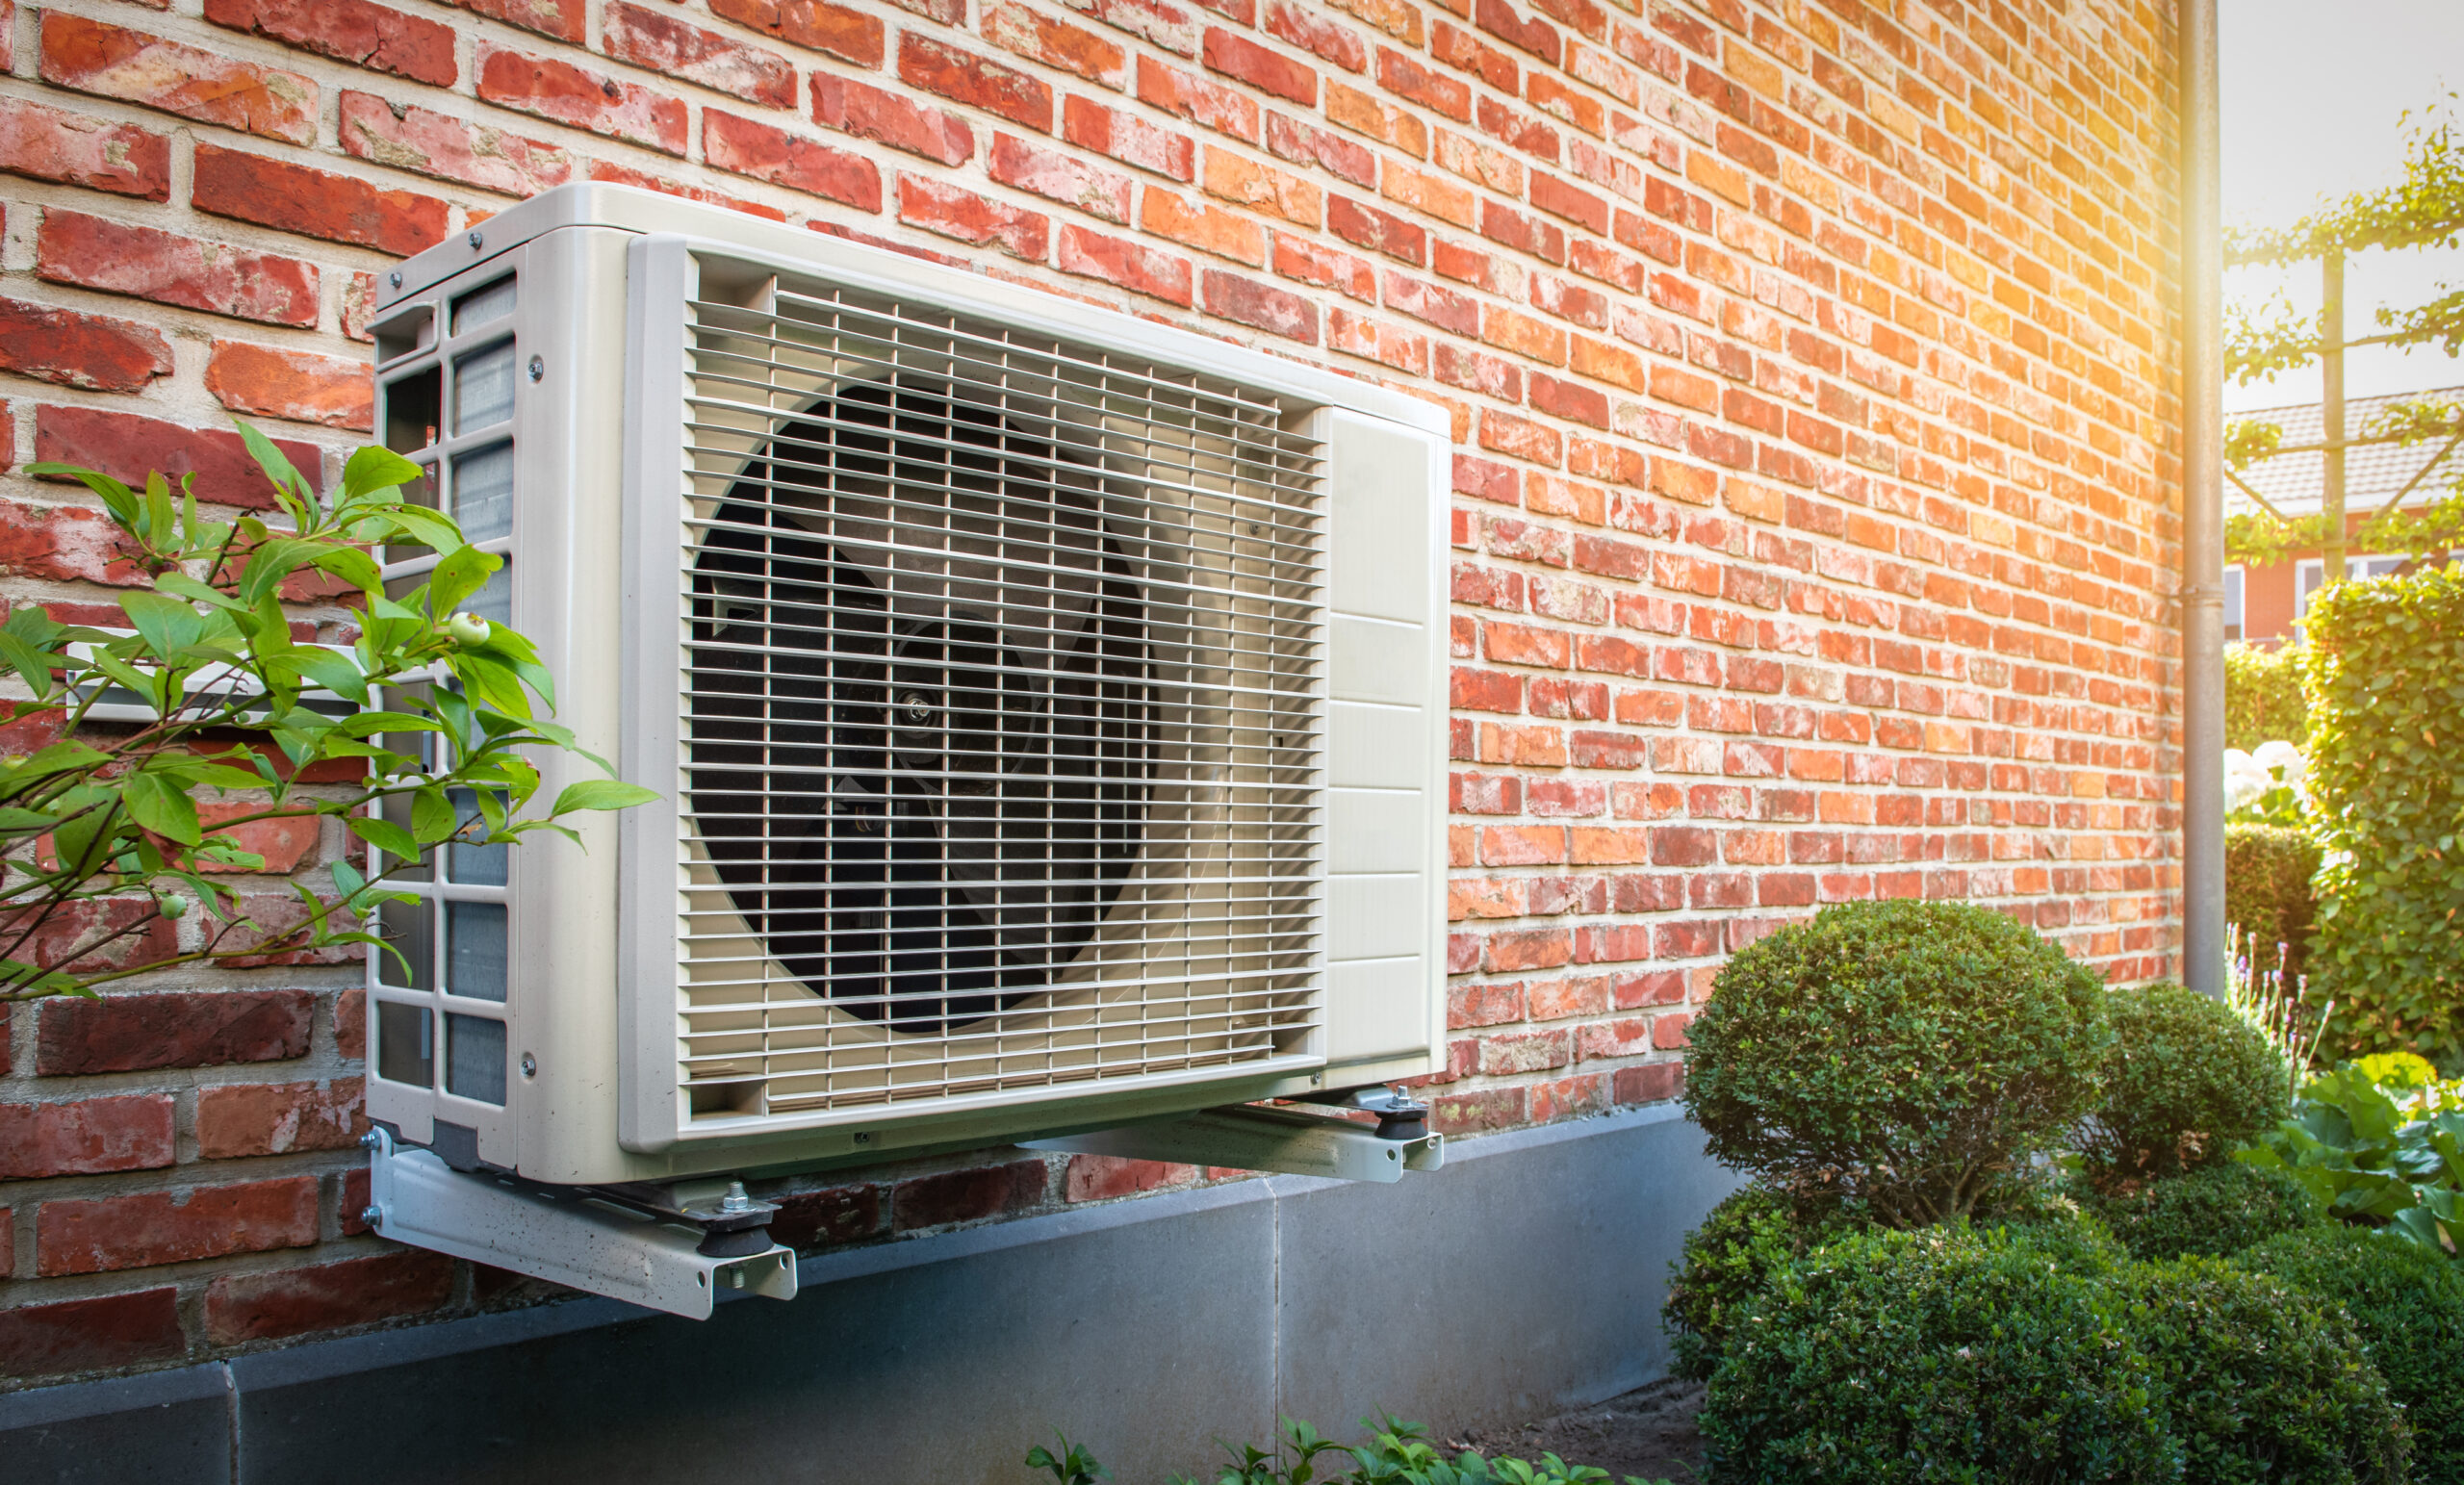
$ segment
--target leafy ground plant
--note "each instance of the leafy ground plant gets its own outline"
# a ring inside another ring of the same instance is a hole
[[[1344,1446],[1326,1438],[1307,1421],[1285,1418],[1273,1449],[1223,1444],[1229,1462],[1210,1477],[1174,1476],[1174,1485],[1612,1485],[1610,1474],[1597,1468],[1568,1464],[1552,1453],[1535,1463],[1504,1457],[1492,1460],[1468,1449],[1450,1458],[1429,1441],[1424,1425],[1387,1416],[1360,1421],[1370,1437],[1358,1446]],[[1050,1472],[1057,1485],[1089,1485],[1111,1474],[1084,1446],[1064,1438],[1060,1456],[1039,1446],[1026,1455],[1026,1467]],[[1627,1476],[1621,1485],[1669,1485]]]
[[[402,897],[346,860],[331,864],[331,887],[293,881],[288,894],[240,890],[232,881],[267,864],[240,843],[244,826],[339,818],[353,836],[403,865],[448,839],[504,845],[545,829],[578,839],[558,819],[578,810],[626,808],[654,796],[610,778],[569,784],[541,816],[521,820],[542,780],[526,752],[579,752],[570,731],[548,719],[553,683],[527,639],[460,608],[501,561],[466,544],[451,519],[405,495],[424,475],[418,466],[378,447],[357,450],[331,495],[321,493],[267,438],[243,423],[240,434],[270,484],[275,515],[212,519],[199,503],[253,504],[253,492],[176,490],[158,473],[138,489],[89,469],[38,463],[28,473],[75,479],[93,491],[117,535],[116,570],[143,580],[118,601],[126,626],[64,625],[36,604],[13,606],[0,627],[0,659],[21,689],[8,704],[12,727],[57,739],[0,762],[0,1003],[69,992],[171,966],[206,962],[264,963],[280,956],[379,942],[361,928],[378,904]],[[358,632],[347,645],[301,641],[285,600],[337,594],[358,608]],[[388,598],[372,546],[432,550],[440,558],[422,585]],[[394,710],[367,709],[381,685]]]
[[[2246,1163],[2289,1172],[2317,1197],[2330,1215],[2360,1225],[2380,1226],[2426,1249],[2453,1256],[2464,1225],[2464,1081],[2440,1082],[2432,1065],[2415,1055],[2399,1053],[2369,1056],[2310,1080],[2297,1099],[2293,1114],[2260,1143],[2238,1156]]]

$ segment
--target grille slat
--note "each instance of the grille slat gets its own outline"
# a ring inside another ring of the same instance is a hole
[[[770,1112],[821,1111],[1293,1062],[1322,1021],[1316,973],[1320,935],[1323,517],[1317,450],[1280,400],[1197,376],[817,284],[757,280],[737,303],[713,291],[688,304],[681,604],[678,1076],[689,1088],[760,1087]],[[732,1093],[705,1112],[739,1117],[748,1103]]]

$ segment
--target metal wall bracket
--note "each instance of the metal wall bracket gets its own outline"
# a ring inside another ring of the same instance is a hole
[[[1406,1170],[1428,1172],[1442,1168],[1445,1137],[1425,1131],[1420,1119],[1396,1117],[1406,1101],[1380,1092],[1350,1102],[1382,1115],[1377,1129],[1344,1118],[1284,1107],[1239,1105],[1097,1131],[1023,1142],[1032,1148],[1382,1183],[1399,1182]]]
[[[783,1300],[794,1297],[798,1286],[793,1251],[770,1242],[760,1226],[773,1209],[740,1201],[679,1200],[673,1191],[652,1195],[628,1189],[554,1188],[489,1173],[455,1171],[429,1149],[398,1146],[382,1126],[371,1130],[370,1226],[386,1238],[696,1319],[709,1317],[719,1290],[738,1290]]]

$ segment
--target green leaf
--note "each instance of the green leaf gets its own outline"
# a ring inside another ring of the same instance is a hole
[[[186,792],[158,773],[142,771],[129,775],[121,781],[121,795],[132,817],[144,828],[180,844],[193,846],[200,842],[201,834],[196,807]]]
[[[352,657],[321,646],[299,646],[294,652],[292,657],[300,673],[325,689],[363,705],[368,701],[368,688],[365,677]]]
[[[355,450],[346,463],[343,474],[342,494],[345,500],[355,500],[419,480],[424,473],[419,465],[392,450],[372,444]]]
[[[239,434],[251,456],[277,490],[293,496],[303,505],[313,503],[314,494],[308,482],[274,444],[252,425],[234,418]]]
[[[585,780],[567,785],[558,795],[550,812],[552,817],[586,810],[620,810],[654,802],[663,797],[655,791],[640,785],[614,780]]]
[[[458,822],[445,790],[434,785],[419,788],[413,795],[411,832],[419,846],[429,846],[442,842],[456,830]]]
[[[202,636],[202,620],[191,603],[156,592],[141,590],[122,595],[120,604],[133,626],[156,654],[167,659],[176,656]]]
[[[124,483],[111,476],[76,466],[51,461],[40,461],[24,467],[25,474],[39,477],[65,477],[83,483],[97,496],[116,522],[124,526],[133,527],[140,515],[140,499]]]
[[[483,585],[487,577],[502,566],[502,559],[466,545],[443,558],[431,573],[428,585],[430,611],[440,624],[459,610],[465,600]]]
[[[225,593],[174,570],[159,575],[154,580],[155,588],[162,592],[195,602],[202,602],[221,608],[244,610],[247,606]]]
[[[250,607],[258,607],[277,594],[283,581],[301,566],[312,562],[330,547],[326,543],[300,537],[277,537],[263,544],[250,553],[245,570],[236,587],[236,596]]]
[[[355,814],[346,821],[347,828],[353,835],[383,851],[407,861],[416,861],[422,854],[422,846],[409,831],[380,816]]]
[[[51,697],[57,683],[51,669],[64,658],[38,650],[14,633],[0,631],[0,659],[4,659],[38,700]]]

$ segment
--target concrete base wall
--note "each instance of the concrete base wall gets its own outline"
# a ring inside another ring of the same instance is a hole
[[[1656,1313],[1682,1235],[1734,1184],[1671,1106],[1455,1143],[1444,1172],[1374,1187],[1279,1176],[808,1259],[795,1302],[737,1299],[699,1324],[596,1299],[303,1345],[159,1374],[0,1395],[0,1453],[13,1479],[104,1482],[527,1482],[602,1477],[737,1485],[748,1479],[1019,1484],[1021,1455],[1058,1427],[1089,1445],[1127,1485],[1211,1464],[1219,1438],[1265,1442],[1281,1413],[1348,1438],[1358,1417],[1381,1408],[1450,1429],[1519,1420],[1617,1395],[1662,1373],[1667,1347]]]

